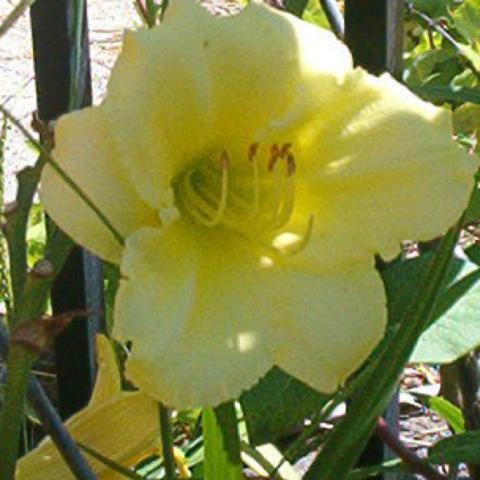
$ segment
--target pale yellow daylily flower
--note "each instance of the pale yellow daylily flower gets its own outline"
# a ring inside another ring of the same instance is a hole
[[[171,406],[213,405],[240,394],[275,364],[321,391],[332,392],[360,365],[383,335],[386,313],[384,287],[374,267],[375,253],[391,259],[404,239],[426,240],[447,231],[467,204],[476,162],[452,143],[449,113],[417,98],[388,75],[377,78],[353,67],[348,49],[329,32],[253,1],[239,15],[216,19],[191,0],[174,0],[161,27],[126,34],[121,55],[112,73],[107,99],[101,106],[62,117],[57,126],[55,156],[127,240],[124,248],[50,167],[44,171],[41,195],[49,214],[72,237],[106,260],[120,263],[123,276],[115,308],[114,336],[132,342],[132,354],[127,363],[127,374],[144,391]]]
[[[90,403],[66,422],[66,426],[75,441],[79,442],[107,458],[126,467],[133,467],[142,458],[159,451],[159,430],[158,403],[141,392],[121,392],[120,378],[114,352],[107,337],[98,336],[97,343],[99,368],[95,388]],[[66,480],[75,478],[58,452],[51,439],[47,437],[33,450],[18,461],[16,480]],[[100,480],[119,480],[125,477],[87,455],[85,455]]]

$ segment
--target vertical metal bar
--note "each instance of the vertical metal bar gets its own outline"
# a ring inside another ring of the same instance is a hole
[[[75,4],[74,0],[36,0],[31,9],[31,20],[35,67],[38,109],[39,118],[47,122],[55,119],[68,111],[71,79],[71,62],[75,39],[72,34]],[[94,351],[94,333],[103,326],[103,319],[99,313],[87,319],[74,319],[71,324],[56,342],[56,357],[58,380],[60,411],[63,417],[67,417],[81,408],[87,403],[93,389],[96,369]],[[102,270],[100,261],[80,248],[75,248],[67,261],[52,290],[52,306],[55,314],[74,309],[91,309],[97,312],[102,311]],[[80,72],[82,89],[80,107],[91,104],[91,79],[87,30],[87,15],[85,6],[82,38],[81,67]]]
[[[345,40],[351,51],[356,65],[360,66],[372,73],[377,75],[387,71],[396,77],[401,78],[402,69],[404,0],[345,0]],[[391,458],[395,455],[379,441],[376,437],[372,437],[360,460],[361,464],[375,464]],[[398,396],[396,393],[385,413],[386,420],[393,429],[398,432]],[[393,480],[397,478],[396,474],[386,474],[375,478],[386,480]]]
[[[387,70],[398,78],[401,74],[402,68],[403,38],[403,16],[404,2],[400,0],[345,0],[345,40],[353,54],[356,65],[362,66],[373,74],[379,74]]]

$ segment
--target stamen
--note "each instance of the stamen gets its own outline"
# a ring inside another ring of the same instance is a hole
[[[222,173],[221,194],[220,199],[218,204],[218,208],[214,216],[211,220],[205,220],[203,224],[210,227],[218,225],[224,216],[227,202],[228,186],[228,176],[229,164],[230,164],[228,155],[226,151],[222,151],[220,159],[220,166]]]
[[[279,149],[278,144],[273,144],[270,151],[270,159],[268,165],[268,171],[271,172],[274,170],[275,166],[279,159],[285,159],[287,163],[287,174],[288,176],[292,175],[295,171],[291,166],[295,164],[293,156],[290,151],[292,144],[288,142],[282,145]]]
[[[253,211],[251,215],[252,220],[258,214],[259,208],[259,186],[260,188],[259,182],[258,163],[256,155],[259,147],[259,142],[252,144],[249,148],[248,156],[249,160],[252,165],[253,175]]]
[[[211,199],[198,193],[194,187],[193,176],[196,171],[189,171],[180,185],[181,195],[184,199],[184,203],[187,207],[188,214],[197,222],[205,226],[212,227],[218,225],[224,216],[227,204],[229,160],[227,152],[223,151],[220,160],[220,166],[222,174],[221,183],[221,192],[219,201],[216,209],[214,209],[209,201]]]
[[[276,143],[271,146],[270,151],[270,157],[267,168],[269,172],[272,172],[275,166],[280,155],[280,150],[277,143],[276,145]]]
[[[289,153],[288,154],[286,159],[287,163],[287,175],[290,176],[294,175],[296,171],[296,163],[293,154]]]
[[[280,235],[273,241],[273,247],[277,253],[286,256],[296,255],[305,249],[310,242],[313,230],[314,217],[312,214],[309,218],[305,233],[301,236],[287,232]]]
[[[293,194],[295,193],[293,181],[288,178],[285,183],[281,192],[279,203],[279,207],[276,212],[274,216],[274,228],[278,229],[282,227],[287,223],[291,216],[294,208],[295,195]]]

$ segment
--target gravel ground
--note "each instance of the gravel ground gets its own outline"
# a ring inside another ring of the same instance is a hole
[[[17,22],[0,40],[0,102],[14,113],[26,126],[30,124],[31,116],[36,108],[30,24],[29,16],[27,12]],[[94,101],[98,103],[104,94],[110,70],[120,49],[123,30],[141,24],[133,5],[133,0],[89,0],[88,5]],[[6,202],[12,201],[16,191],[15,172],[34,162],[35,154],[29,149],[20,133],[9,127],[7,134],[4,163],[4,198]],[[0,5],[0,24],[18,2],[13,0],[1,0]]]

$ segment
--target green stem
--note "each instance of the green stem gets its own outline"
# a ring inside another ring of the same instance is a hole
[[[6,391],[5,402],[3,406],[2,413],[0,452],[0,480],[14,480],[16,461],[19,449],[20,433],[24,408],[25,393],[27,388],[29,371],[36,357],[19,346],[11,346],[11,349],[7,364],[8,372],[6,387]]]
[[[20,345],[13,345],[10,350],[7,366],[8,372],[5,402],[0,419],[0,480],[9,480],[13,479],[18,452],[19,438],[23,415],[23,403],[28,383],[29,371],[35,359],[33,354]],[[37,318],[43,313],[53,280],[63,264],[73,244],[61,231],[57,230],[46,250],[46,258],[50,260],[54,269],[54,274],[48,278],[28,277],[23,293],[17,304],[18,308],[15,313],[15,317],[12,321],[12,325],[18,326],[29,320]]]
[[[83,94],[85,90],[83,83],[85,80],[85,75],[81,75],[82,64],[81,66],[82,54],[82,41],[83,37],[85,4],[84,0],[74,0],[73,17],[73,26],[72,30],[73,37],[72,41],[71,66],[70,72],[71,77],[69,99],[69,111],[75,110],[81,107]]]
[[[160,432],[162,442],[163,462],[165,473],[165,480],[176,480],[176,466],[175,464],[173,446],[174,448],[171,419],[171,411],[162,404],[159,404]]]
[[[343,419],[328,438],[321,452],[305,476],[303,480],[325,480],[332,479],[341,480],[345,479],[357,460],[375,426],[376,420],[382,413],[395,387],[399,374],[409,358],[418,338],[430,322],[437,298],[445,280],[461,226],[461,222],[442,239],[440,247],[423,279],[422,286],[411,305],[406,311],[399,329],[392,337],[385,352],[376,359],[375,367],[363,387],[363,394],[355,396],[349,407],[347,416]]]

